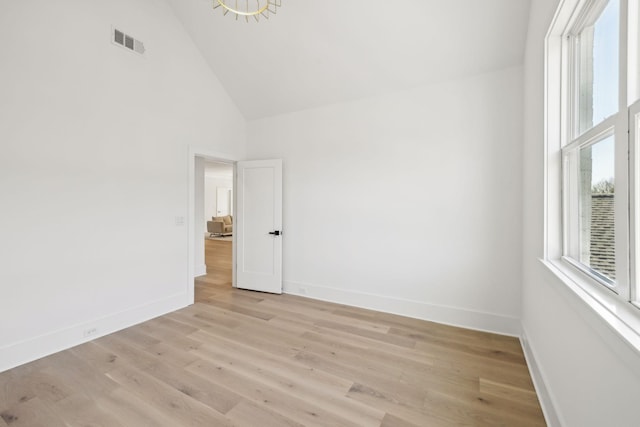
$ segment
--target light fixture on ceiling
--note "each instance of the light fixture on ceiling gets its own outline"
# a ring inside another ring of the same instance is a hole
[[[213,0],[213,8],[216,9],[222,6],[223,10],[223,16],[230,12],[236,15],[236,19],[244,17],[247,23],[252,16],[258,23],[261,15],[268,20],[270,14],[276,14],[277,8],[281,6],[281,0]]]

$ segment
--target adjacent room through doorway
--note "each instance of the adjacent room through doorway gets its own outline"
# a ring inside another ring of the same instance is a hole
[[[204,240],[204,259],[207,273],[196,278],[195,285],[195,295],[196,301],[210,297],[215,287],[223,287],[228,288],[232,287],[233,219],[234,215],[233,188],[233,176],[234,164],[205,160],[204,165],[204,184],[203,188],[204,228],[201,234]]]

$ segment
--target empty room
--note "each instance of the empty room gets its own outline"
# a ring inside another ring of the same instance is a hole
[[[0,427],[113,426],[504,426],[629,427],[639,425],[640,357],[640,0],[403,0],[397,1],[179,0],[0,0]]]

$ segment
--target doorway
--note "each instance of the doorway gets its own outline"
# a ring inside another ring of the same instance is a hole
[[[202,235],[206,221],[204,217],[204,178],[205,162],[233,164],[233,200],[230,208],[237,216],[231,242],[231,286],[249,290],[282,294],[282,159],[242,161],[189,148],[188,254],[188,273],[186,305],[195,303],[195,279],[198,271],[206,273],[207,268],[204,263],[204,246],[205,240]]]
[[[232,264],[234,224],[233,205],[233,186],[234,164],[204,159],[203,207],[204,227],[202,236],[204,240],[204,257],[205,271],[195,279],[195,301],[208,298],[211,291],[217,288],[232,288]]]
[[[228,287],[235,286],[235,272],[233,268],[235,257],[235,233],[233,233],[233,226],[227,227],[226,233],[216,233],[213,237],[209,232],[207,223],[228,215],[227,221],[232,223],[235,209],[235,202],[233,196],[235,188],[235,165],[237,158],[205,150],[190,148],[189,159],[188,243],[188,261],[187,304],[193,304],[196,299],[196,285],[199,290],[222,285]],[[223,189],[220,193],[226,195],[226,199],[220,203],[220,209],[225,215],[218,215],[218,188]]]

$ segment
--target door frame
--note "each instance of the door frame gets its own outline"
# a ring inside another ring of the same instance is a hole
[[[195,268],[194,264],[195,260],[195,198],[195,186],[196,158],[202,158],[207,161],[211,161],[233,165],[233,175],[232,192],[236,190],[236,162],[241,160],[236,156],[200,147],[189,146],[188,159],[188,192],[187,215],[187,231],[188,235],[187,242],[187,260],[188,264],[187,275],[187,304],[190,305],[195,302]],[[236,233],[232,234],[232,286],[236,288]],[[235,197],[233,203],[235,204]],[[235,205],[233,211],[235,212]]]

